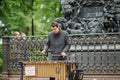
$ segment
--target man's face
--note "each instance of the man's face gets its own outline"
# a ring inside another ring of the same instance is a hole
[[[50,28],[52,29],[52,30],[54,34],[57,34],[59,32],[59,28],[55,26]]]

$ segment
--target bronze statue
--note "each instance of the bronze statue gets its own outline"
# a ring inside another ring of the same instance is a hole
[[[83,34],[100,33],[115,32],[119,32],[120,30],[120,19],[117,18],[117,16],[120,16],[120,15],[117,10],[116,8],[116,4],[119,4],[119,1],[111,0],[60,0],[60,2],[64,16],[63,18],[57,18],[56,21],[60,23],[61,27],[61,29],[68,31],[69,34]]]

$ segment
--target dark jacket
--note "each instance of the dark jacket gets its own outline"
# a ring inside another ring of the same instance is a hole
[[[61,31],[57,34],[52,33],[54,32],[50,32],[48,35],[48,40],[46,44],[45,45],[44,50],[48,50],[49,47],[51,49],[51,53],[54,54],[60,54],[62,52],[67,52],[69,50],[70,46],[69,37],[67,32],[59,30]]]

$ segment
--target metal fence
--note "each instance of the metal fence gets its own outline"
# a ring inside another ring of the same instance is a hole
[[[83,69],[85,74],[120,74],[120,33],[109,33],[107,34],[90,34],[88,35],[84,34],[74,35],[70,35],[70,39],[71,47],[69,52],[68,53],[68,61],[74,62],[78,62],[79,64],[78,68]],[[7,37],[3,37],[3,73],[14,74],[18,73],[19,74],[21,69],[20,66],[19,62],[24,61],[38,61],[47,60],[47,56],[45,59],[40,53],[47,39],[47,36],[43,36],[29,37],[25,38],[27,39],[22,39],[22,37],[9,37],[5,36]]]

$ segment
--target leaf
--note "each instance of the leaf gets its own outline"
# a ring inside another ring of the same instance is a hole
[[[0,20],[1,20],[6,24],[9,31],[9,33],[14,32],[12,31],[18,30],[19,32],[23,32],[25,27],[27,26],[28,27],[31,29],[32,22],[31,20],[33,17],[34,22],[34,26],[35,30],[34,28],[35,35],[39,35],[48,34],[48,33],[50,30],[49,26],[50,26],[51,23],[55,18],[63,16],[63,15],[60,11],[60,5],[59,0],[3,0],[2,4],[0,6]],[[27,35],[31,35],[32,32],[31,31],[33,30],[29,30],[29,34]],[[11,34],[8,35],[13,35]]]

